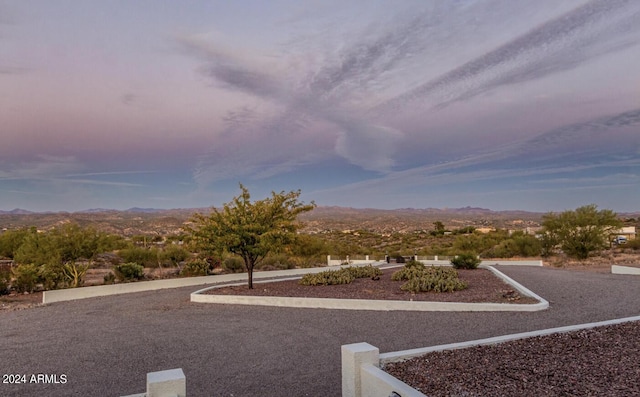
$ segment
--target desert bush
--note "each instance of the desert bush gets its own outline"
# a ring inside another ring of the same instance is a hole
[[[114,284],[116,281],[116,277],[114,273],[112,272],[110,272],[103,277],[104,283],[106,285]]]
[[[467,284],[458,278],[442,277],[434,274],[424,273],[422,276],[413,278],[409,280],[403,285],[401,287],[402,290],[416,293],[421,292],[451,292],[467,288]]]
[[[136,263],[141,265],[144,267],[157,267],[159,262],[159,252],[157,248],[153,248],[149,249],[141,247],[124,248],[118,252],[118,256],[122,258],[125,263]]]
[[[421,267],[406,267],[406,266],[401,269],[393,273],[391,277],[393,281],[402,281],[407,280],[421,276],[425,269],[424,267],[420,268]]]
[[[186,263],[180,272],[180,276],[190,277],[197,276],[205,276],[209,273],[211,266],[206,260],[200,259],[196,259]]]
[[[321,256],[307,257],[294,256],[290,258],[290,262],[293,264],[293,268],[305,268],[318,267],[326,265],[326,258]]]
[[[291,269],[295,268],[295,264],[288,255],[281,253],[276,253],[268,255],[256,265],[256,269],[265,270],[282,270]]]
[[[121,282],[125,282],[139,280],[144,277],[144,268],[143,266],[133,262],[128,262],[123,264],[114,266],[113,268],[116,279]]]
[[[241,273],[245,271],[245,265],[242,259],[233,256],[224,259],[222,263],[222,268],[226,271],[232,273]]]
[[[33,264],[22,264],[12,269],[12,275],[13,279],[12,286],[18,293],[28,292],[30,293],[34,291],[39,281],[39,269],[37,265]]]
[[[189,251],[182,247],[177,245],[172,244],[165,247],[160,254],[160,258],[163,263],[168,264],[172,266],[178,266],[179,263],[187,260],[191,255]]]
[[[424,269],[425,267],[426,266],[422,263],[413,259],[407,261],[404,266],[406,268],[417,268]]]
[[[365,278],[374,277],[382,275],[382,271],[378,268],[371,265],[364,266],[358,266],[348,267],[344,269],[349,272],[356,278]]]
[[[456,269],[445,267],[406,266],[402,269],[397,271],[392,276],[392,280],[397,281],[402,281],[406,280],[407,282],[401,286],[402,290],[408,291],[416,293],[421,292],[450,292],[467,288],[466,283],[459,279]]]
[[[59,263],[48,263],[38,267],[38,272],[39,280],[42,282],[44,290],[51,290],[63,288],[67,288],[67,280],[64,274],[63,269],[63,265]]]
[[[299,283],[302,285],[316,286],[319,285],[333,285],[348,284],[352,282],[355,278],[351,272],[345,269],[341,269],[339,270],[332,270],[324,271],[319,273],[311,274],[307,274],[303,276]]]
[[[640,250],[640,238],[635,238],[637,239],[630,240],[625,244],[620,246],[620,247],[625,249]]]
[[[379,268],[368,265],[369,266],[352,267],[348,267],[336,270],[329,270],[318,273],[305,275],[300,281],[300,285],[331,285],[348,284],[352,282],[357,278],[362,278],[375,277],[381,275],[382,272]]]
[[[485,257],[500,258],[523,257],[532,257],[541,255],[542,251],[542,243],[535,236],[527,235],[521,232],[515,232],[510,239],[501,241],[500,243],[482,254]]]
[[[11,273],[9,269],[0,269],[0,295],[4,295],[9,293],[9,288],[11,276]]]
[[[481,261],[475,254],[469,253],[465,253],[456,256],[451,262],[452,266],[456,269],[476,269]]]

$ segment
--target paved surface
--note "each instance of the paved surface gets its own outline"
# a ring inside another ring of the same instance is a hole
[[[640,277],[634,276],[590,273],[535,267],[504,267],[500,270],[551,302],[549,310],[530,313],[507,312],[503,313],[383,312],[258,307],[191,303],[188,298],[194,287],[88,299],[57,303],[37,308],[0,314],[0,374],[26,374],[28,382],[31,374],[67,375],[65,384],[0,384],[0,396],[119,396],[144,392],[147,372],[183,367],[189,396],[339,396],[341,392],[340,345],[367,341],[384,352],[408,349],[567,325],[640,315]]]

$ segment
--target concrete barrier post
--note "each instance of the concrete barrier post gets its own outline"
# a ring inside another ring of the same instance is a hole
[[[147,376],[147,397],[186,397],[186,379],[182,368],[168,370],[148,373]]]
[[[342,397],[362,397],[361,376],[360,367],[364,364],[371,364],[377,367],[379,366],[379,349],[367,343],[356,343],[341,346],[342,368]]]

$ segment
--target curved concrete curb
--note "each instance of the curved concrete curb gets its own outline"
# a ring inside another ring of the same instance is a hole
[[[304,308],[314,308],[356,310],[399,311],[523,311],[527,312],[545,310],[550,306],[548,302],[496,269],[489,266],[481,266],[487,269],[525,295],[536,299],[540,303],[532,304],[477,303],[443,302],[428,302],[406,301],[346,299],[286,297],[258,296],[224,295],[209,295],[204,293],[209,290],[229,285],[219,285],[198,290],[191,294],[191,302],[204,303],[231,304]],[[292,278],[273,280],[274,282],[293,279]]]
[[[235,282],[247,279],[246,273],[169,279],[117,284],[43,291],[43,304],[96,297],[138,292],[194,286]],[[301,276],[308,273],[315,273],[324,271],[329,268],[324,267],[270,271],[264,271],[254,272],[254,280],[268,279],[286,276]],[[536,261],[525,262],[521,261],[490,261],[491,264],[510,265],[522,265],[526,263],[531,266],[537,266]],[[363,266],[369,264],[376,266],[387,265],[386,262],[372,261],[371,263],[334,266],[330,269],[336,269],[351,266]],[[441,261],[448,265],[448,261]]]
[[[636,267],[625,266],[617,265],[612,265],[611,268],[611,273],[614,274],[619,274],[636,275],[640,275],[640,268]]]

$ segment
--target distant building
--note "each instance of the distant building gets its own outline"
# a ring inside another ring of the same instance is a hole
[[[614,239],[623,238],[618,240],[633,240],[636,238],[636,230],[635,226],[630,226],[628,227],[623,227],[619,229],[611,231],[611,235]]]
[[[479,227],[481,228],[477,228],[474,230],[484,234],[496,231],[496,229],[492,227]]]

